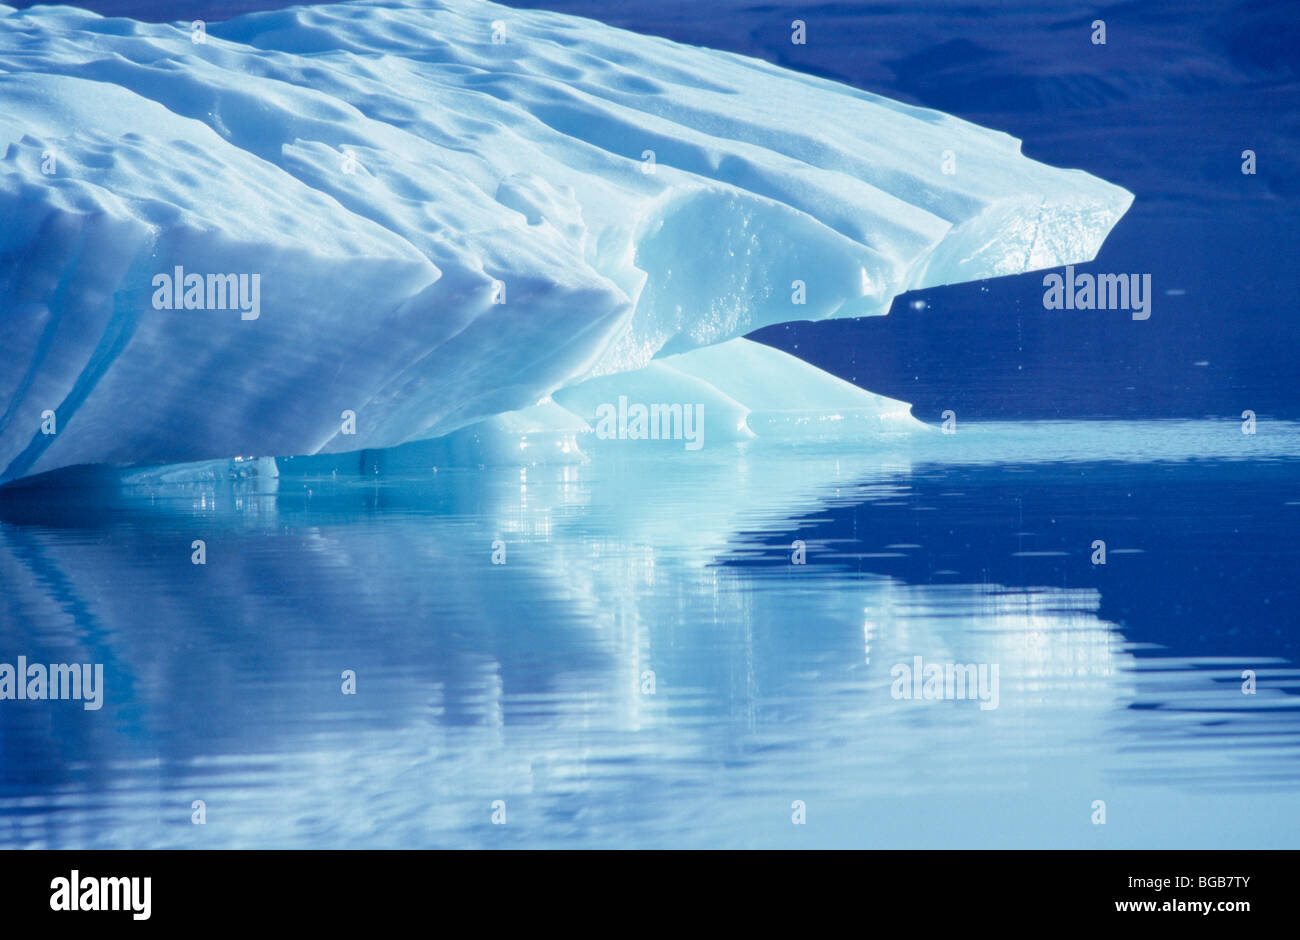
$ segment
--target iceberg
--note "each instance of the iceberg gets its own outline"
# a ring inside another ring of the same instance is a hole
[[[874,437],[926,427],[912,417],[908,404],[871,393],[781,351],[740,337],[718,344],[654,360],[641,370],[598,377],[555,392],[554,401],[595,429],[597,438],[626,439],[626,435],[601,435],[600,416],[618,413],[620,422],[625,423],[623,412],[638,405],[649,408],[696,407],[703,420],[701,440],[735,442],[760,437],[782,441]],[[659,429],[652,417],[647,420],[651,432]]]
[[[607,381],[620,376],[651,400],[690,388],[708,397],[729,438],[848,420],[865,434],[908,426],[907,409],[739,338],[764,325],[803,319],[883,315],[901,291],[1089,261],[1133,199],[1129,192],[1084,173],[1027,160],[1012,136],[748,58],[630,33],[571,16],[467,0],[397,0],[299,7],[208,24],[150,24],[63,7],[0,8],[0,483],[79,464],[147,464],[349,453],[442,438],[444,451],[503,456],[502,439],[531,432],[559,455],[571,454]]]

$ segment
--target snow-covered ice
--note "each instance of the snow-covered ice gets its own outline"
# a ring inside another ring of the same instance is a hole
[[[622,377],[651,399],[694,384],[735,405],[737,436],[850,414],[875,415],[861,429],[906,426],[906,406],[812,374],[812,367],[735,339],[761,326],[798,319],[884,314],[900,291],[1088,261],[1133,199],[1129,192],[1079,171],[1056,169],[1022,157],[1017,140],[958,119],[728,53],[683,46],[555,13],[515,10],[479,0],[407,1],[290,8],[206,26],[147,24],[68,8],[0,9],[0,482],[73,464],[183,461],[346,452],[444,436],[489,420],[503,433],[550,424],[570,437],[572,419],[551,402],[570,401],[580,418],[595,385]],[[214,275],[258,276],[257,309],[212,301]],[[176,294],[157,285],[178,268],[204,278],[198,309],[166,309]],[[344,412],[355,413],[355,434],[344,433]]]

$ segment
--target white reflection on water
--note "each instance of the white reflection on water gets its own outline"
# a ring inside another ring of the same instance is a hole
[[[1294,565],[1296,427],[1238,442],[1218,422],[968,427],[956,436],[892,442],[884,449],[744,445],[665,459],[599,456],[582,466],[243,478],[182,484],[149,478],[119,492],[70,486],[9,496],[0,506],[1,658],[104,662],[109,700],[97,714],[48,703],[0,702],[0,844],[29,846],[1022,845],[1070,846],[1287,845],[1294,843],[1300,728],[1290,587],[1259,559],[1226,558],[1157,568],[1201,535],[1244,531],[1283,571]],[[1000,664],[999,708],[982,712],[973,701],[903,702],[890,696],[890,667],[919,655],[932,662]],[[1220,565],[1231,578],[1253,571],[1277,619],[1219,623],[1216,613],[1143,606],[1142,598],[1195,596]],[[1088,564],[1088,544],[1099,530],[1141,553],[1114,556],[1103,573]],[[788,565],[791,539],[807,532],[808,565]],[[358,695],[339,694],[341,670],[357,670]],[[1241,695],[1241,669],[1257,670],[1259,694]],[[207,540],[208,565],[189,564],[193,538]],[[1107,800],[1107,826],[1089,824],[1094,799]],[[192,800],[207,801],[208,824],[190,825]],[[1249,492],[1253,514],[1214,495]],[[807,802],[808,825],[791,825],[791,801]],[[491,802],[507,801],[507,825],[491,825]],[[493,540],[507,541],[507,565],[490,564]]]

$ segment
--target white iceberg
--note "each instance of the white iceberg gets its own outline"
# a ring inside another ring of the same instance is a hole
[[[442,436],[543,402],[564,389],[789,320],[884,314],[901,291],[1091,260],[1133,196],[1084,172],[1055,169],[1022,157],[1016,139],[956,119],[742,57],[645,37],[574,17],[467,0],[344,3],[248,15],[206,28],[138,23],[60,6],[0,11],[0,482],[75,464],[194,461],[241,455],[305,455],[382,448]],[[720,352],[689,373],[725,394],[745,365]],[[756,414],[802,410],[797,396],[783,409],[741,400],[736,404]]]
[[[757,436],[784,441],[873,437],[923,428],[905,403],[868,392],[781,351],[743,338],[656,359],[641,369],[597,377],[555,392],[554,402],[585,420],[598,439],[629,439],[627,434],[602,433],[601,419],[616,416],[620,430],[627,426],[627,412],[638,406],[653,410],[647,417],[648,439],[689,439],[688,451],[702,448],[704,441],[743,441]],[[684,434],[659,433],[677,428],[682,421]],[[686,412],[684,418],[669,413],[669,409]],[[692,417],[700,427],[691,427]]]

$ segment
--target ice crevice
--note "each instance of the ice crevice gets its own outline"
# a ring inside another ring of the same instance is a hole
[[[736,338],[762,326],[799,319],[879,315],[905,290],[1090,261],[1133,195],[1096,177],[1027,160],[1009,135],[744,57],[638,35],[579,18],[470,0],[392,0],[299,7],[211,23],[198,43],[187,24],[147,24],[64,7],[0,8],[0,483],[76,464],[169,462],[347,452],[439,438],[551,431],[567,442],[593,415],[596,398],[702,396],[718,408],[710,440],[850,427],[864,435],[905,430],[907,407],[825,376],[800,361]],[[258,275],[257,316],[199,291],[197,304],[158,308],[156,277],[179,270],[195,276]]]

